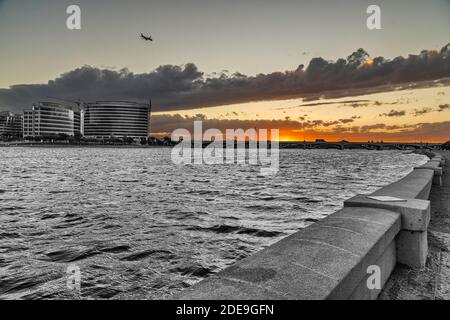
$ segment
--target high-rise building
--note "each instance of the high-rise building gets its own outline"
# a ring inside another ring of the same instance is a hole
[[[10,112],[6,111],[7,112],[0,112],[0,136],[5,137],[20,138],[22,135],[22,122],[23,117],[20,115],[14,114]]]
[[[139,138],[148,137],[149,131],[150,104],[142,104],[134,102],[118,101],[99,101],[94,103],[87,103],[84,108],[84,135],[87,137],[101,138],[112,137],[124,137]]]
[[[24,111],[23,126],[23,137],[49,136],[62,135],[74,136],[75,132],[75,124],[74,126],[75,118],[72,108],[58,103],[50,102],[40,102],[36,105],[33,105],[32,109]]]

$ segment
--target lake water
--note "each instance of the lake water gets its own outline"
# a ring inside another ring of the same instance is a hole
[[[166,297],[198,281],[308,225],[341,208],[344,200],[358,193],[368,193],[401,178],[411,171],[413,166],[427,162],[423,156],[396,151],[280,150],[280,170],[275,177],[261,177],[258,166],[228,165],[177,167],[170,162],[170,149],[160,148],[138,149],[86,148],[0,148],[0,298],[41,299],[90,299],[94,298],[135,299],[157,299]],[[69,289],[67,270],[68,266],[81,268],[81,291]]]

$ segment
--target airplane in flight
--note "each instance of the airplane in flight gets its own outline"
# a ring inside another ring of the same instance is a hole
[[[153,40],[151,36],[145,36],[142,32],[140,36],[143,40],[148,41],[153,41]]]

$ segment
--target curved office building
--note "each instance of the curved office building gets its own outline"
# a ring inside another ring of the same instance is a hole
[[[23,137],[46,136],[51,136],[63,134],[70,136],[74,136],[74,112],[71,108],[58,103],[46,102],[40,102],[36,105],[33,105],[32,109],[24,111],[23,124]]]
[[[84,135],[88,137],[102,138],[113,137],[134,137],[132,138],[148,137],[150,105],[131,102],[100,101],[86,104],[84,110]]]

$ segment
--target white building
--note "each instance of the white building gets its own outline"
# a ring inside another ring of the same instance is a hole
[[[74,111],[69,107],[58,103],[48,102],[40,102],[36,105],[33,105],[32,109],[24,111],[23,122],[23,137],[50,136],[54,136],[62,134],[74,137],[75,131],[74,119],[75,121]]]

